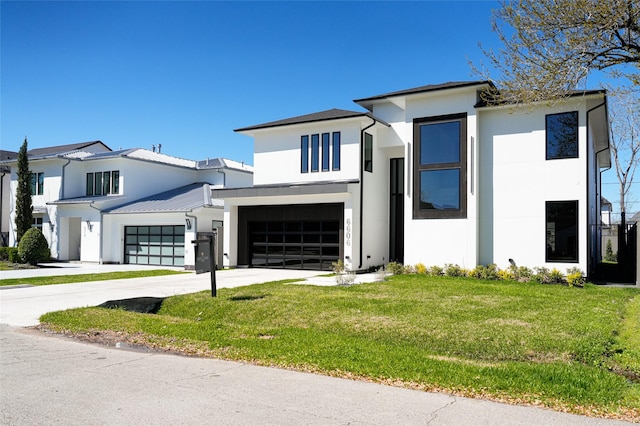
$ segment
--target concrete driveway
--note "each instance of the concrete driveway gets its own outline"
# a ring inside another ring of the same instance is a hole
[[[153,277],[42,286],[20,287],[0,287],[0,324],[19,326],[30,326],[39,324],[39,317],[45,313],[79,307],[96,306],[108,300],[142,297],[164,297],[201,291],[211,289],[210,273],[198,274],[192,272],[184,274]],[[286,279],[297,279],[304,280],[318,275],[319,271],[276,270],[272,269],[233,269],[216,272],[216,287],[220,289]],[[59,264],[54,268],[49,268],[15,271],[2,271],[1,279],[48,275],[63,275],[108,272],[124,270],[159,269],[132,265],[95,265]]]

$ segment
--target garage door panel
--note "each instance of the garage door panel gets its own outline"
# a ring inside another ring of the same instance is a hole
[[[185,227],[182,225],[164,225],[162,226],[129,226],[125,227],[125,234],[124,259],[125,263],[166,266],[184,266],[184,241],[185,243],[184,231]]]

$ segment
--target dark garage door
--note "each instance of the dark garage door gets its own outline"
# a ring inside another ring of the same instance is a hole
[[[332,270],[332,264],[342,258],[341,248],[343,204],[320,204],[318,205],[301,205],[246,207],[239,210],[239,264],[246,264],[252,267],[324,270]]]
[[[333,262],[339,260],[339,221],[288,221],[286,222],[253,222],[249,223],[250,235],[250,247],[251,265],[255,267],[330,270]]]
[[[125,264],[131,264],[155,265],[174,266],[184,266],[185,226],[165,225],[167,226],[125,226]]]

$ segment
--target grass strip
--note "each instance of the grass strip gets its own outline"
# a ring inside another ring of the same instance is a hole
[[[30,277],[6,279],[0,280],[0,286],[25,285],[23,284],[38,286],[84,282],[111,280],[150,277],[189,273],[187,272],[177,271],[162,269],[157,270],[131,271],[123,271],[93,274],[86,274],[68,275],[52,276]]]
[[[632,377],[638,346],[635,331],[640,320],[639,290],[630,288],[605,288],[587,284],[584,288],[522,283],[480,281],[464,278],[399,275],[382,282],[351,286],[317,287],[277,282],[220,290],[216,299],[204,292],[167,298],[157,315],[140,314],[118,310],[87,308],[47,314],[40,319],[50,329],[89,336],[112,335],[115,339],[162,349],[380,382],[427,390],[436,390],[503,401],[538,405],[575,413],[640,421],[640,381]]]

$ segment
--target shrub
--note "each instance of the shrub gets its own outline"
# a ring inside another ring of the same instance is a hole
[[[0,247],[0,260],[6,261],[7,259],[8,261],[8,247]]]
[[[332,268],[334,272],[334,273],[339,274],[343,273],[345,269],[344,267],[344,263],[341,259],[337,261],[332,263]]]
[[[399,275],[403,273],[404,272],[404,268],[402,264],[394,261],[387,263],[386,270],[387,272],[392,274],[393,275]]]
[[[440,276],[444,275],[444,271],[442,267],[435,265],[428,268],[427,274],[431,276]]]
[[[579,287],[583,287],[585,283],[585,277],[582,271],[578,267],[575,267],[567,269],[567,275],[566,279],[569,286],[571,287],[575,286]]]
[[[19,255],[17,247],[11,247],[7,249],[8,257],[8,261],[12,263],[20,263],[21,261],[20,255]]]
[[[425,274],[427,273],[427,269],[425,265],[423,263],[419,263],[415,265],[415,273],[420,274]]]
[[[477,279],[494,280],[499,278],[498,270],[497,265],[493,264],[486,265],[488,266],[479,265],[475,268],[469,272],[469,276]]]
[[[50,259],[50,251],[46,240],[40,229],[31,227],[22,237],[18,246],[18,253],[23,262],[35,265],[40,262]]]
[[[607,240],[607,241],[604,260],[606,261],[613,262],[617,261],[617,255],[613,253],[612,244],[612,243],[611,239]]]
[[[456,264],[446,264],[445,266],[444,273],[446,276],[455,277],[463,277],[467,276],[468,271]]]
[[[405,274],[412,274],[416,272],[415,267],[412,265],[405,265],[404,264],[402,273]]]
[[[518,267],[512,266],[511,269],[515,277],[515,280],[519,282],[527,282],[531,281],[534,274],[532,270],[529,268],[524,266]]]
[[[565,279],[564,276],[558,269],[554,268],[550,270],[544,267],[534,267],[535,273],[532,278],[538,282],[544,284],[558,284],[565,283]]]
[[[508,269],[501,269],[497,272],[499,281],[500,280],[509,281],[514,281],[516,280],[516,276],[514,272],[515,268],[511,267]]]

